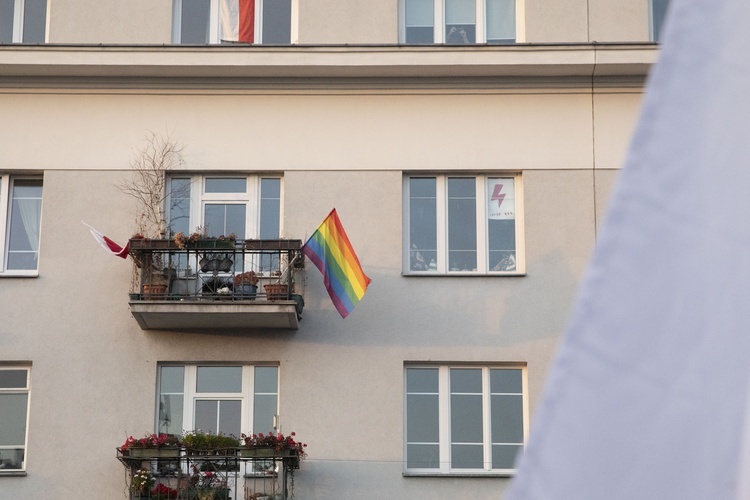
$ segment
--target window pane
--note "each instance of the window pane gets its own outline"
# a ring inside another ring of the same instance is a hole
[[[205,433],[218,433],[218,400],[197,400],[195,403],[195,409],[194,430],[199,430]]]
[[[219,421],[218,432],[239,437],[241,434],[241,401],[237,400],[225,400],[219,402]]]
[[[434,43],[434,0],[406,0],[405,11],[405,24],[406,38],[405,42],[408,44],[429,44]]]
[[[28,394],[0,394],[0,446],[25,446],[26,418]]]
[[[203,393],[238,393],[242,391],[242,368],[238,366],[227,367],[215,366],[203,366],[197,368],[197,377],[196,392]]]
[[[243,177],[240,178],[206,178],[205,183],[205,193],[247,193],[247,179]]]
[[[182,0],[181,21],[181,38],[180,43],[185,44],[207,44],[209,41],[209,22],[210,0]]]
[[[45,43],[47,0],[25,0],[23,27],[23,43]]]
[[[654,42],[661,40],[662,32],[662,28],[666,15],[669,0],[652,0],[652,21]]]
[[[407,394],[407,432],[406,434],[408,443],[437,443],[439,440],[439,395]]]
[[[262,18],[263,23],[262,38],[262,44],[289,44],[291,40],[291,0],[263,0],[262,9],[263,7]]]
[[[483,446],[481,445],[452,444],[451,449],[451,468],[458,469],[480,469],[484,468],[483,453]]]
[[[482,394],[482,369],[471,369],[459,368],[450,370],[451,393],[469,393]]]
[[[205,204],[204,222],[205,230],[207,235],[213,237],[234,233],[238,239],[245,239],[246,209],[246,205],[242,204]]]
[[[493,271],[516,271],[515,232],[515,197],[514,178],[488,178],[487,183],[487,197],[488,239],[488,270]]]
[[[406,27],[406,38],[405,42],[408,44],[430,44],[434,43],[434,29],[431,25],[430,27]]]
[[[182,232],[188,236],[191,232],[189,224],[190,208],[190,189],[191,183],[189,178],[173,178],[170,182],[170,192],[169,221],[170,231],[174,234],[178,232]]]
[[[0,0],[0,44],[7,44],[12,43],[13,39],[14,6],[15,0]]]
[[[476,186],[474,178],[448,178],[448,251],[449,271],[477,271],[477,233],[476,206]]]
[[[488,43],[513,43],[515,40],[515,0],[486,0],[486,34]]]
[[[515,468],[515,464],[516,458],[522,450],[522,446],[516,445],[492,445],[492,469],[510,469]]]
[[[445,0],[445,36],[446,44],[468,44],[475,43],[476,39],[476,23],[475,19],[476,13],[476,5],[475,0]]]
[[[519,369],[492,369],[490,372],[490,386],[492,394],[501,393],[509,393],[522,394],[522,371]]]
[[[491,421],[492,443],[523,443],[523,400],[521,395],[493,395],[491,398]]]
[[[267,433],[274,430],[274,417],[277,413],[278,401],[277,395],[261,394],[256,394],[254,401],[253,430],[254,433]]]
[[[475,24],[476,6],[475,0],[445,0],[445,14],[446,24]]]
[[[428,468],[435,469],[439,468],[439,444],[407,444],[407,468]]]
[[[276,394],[278,391],[278,367],[255,367],[255,393],[271,393]]]
[[[0,389],[25,388],[27,387],[27,378],[28,370],[22,370],[0,370]]]
[[[409,210],[410,270],[417,271],[437,270],[437,203],[436,178],[410,178],[409,183]]]
[[[281,179],[265,178],[261,180],[260,234],[260,239],[275,239],[279,238],[280,228],[280,191]]]
[[[32,270],[37,268],[42,202],[42,180],[14,180],[12,192],[10,235],[8,254],[8,269],[21,270]]]
[[[184,396],[181,394],[160,394],[159,411],[159,432],[180,435],[183,430],[183,412]]]
[[[438,369],[436,368],[410,368],[406,370],[407,378],[407,393],[413,393],[417,392],[422,393],[432,393],[437,394],[439,386]]]
[[[24,448],[18,448],[16,449],[0,449],[0,470],[22,469],[24,465],[23,463],[24,459]]]
[[[483,443],[482,395],[473,395],[451,394],[451,443]]]

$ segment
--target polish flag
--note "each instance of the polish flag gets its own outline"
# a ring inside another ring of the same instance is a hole
[[[129,254],[129,242],[124,248],[89,225],[82,221],[82,223],[88,227],[94,237],[104,249],[113,255],[126,259]]]
[[[224,41],[254,43],[255,7],[255,0],[221,0],[220,5],[221,31],[221,40]]]

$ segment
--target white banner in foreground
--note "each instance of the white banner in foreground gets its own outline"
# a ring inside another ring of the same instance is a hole
[[[750,2],[746,0],[672,0],[661,57],[649,81],[642,115],[590,268],[532,426],[530,440],[507,498],[514,500],[607,500],[662,499],[697,500],[747,499],[746,477],[750,474],[750,464],[743,458],[750,361],[750,91]]]

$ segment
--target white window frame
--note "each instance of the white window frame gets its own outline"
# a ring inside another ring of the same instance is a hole
[[[12,186],[16,180],[43,180],[43,177],[38,175],[18,175],[0,174],[0,276],[33,277],[38,276],[39,262],[39,256],[41,253],[41,236],[39,244],[39,252],[37,260],[37,268],[32,270],[11,270],[7,269],[7,251],[10,235],[10,226]],[[40,233],[43,218],[40,213]]]
[[[525,271],[525,254],[523,217],[523,192],[522,175],[518,173],[479,173],[417,173],[405,175],[403,179],[403,240],[402,271],[404,275],[437,276],[454,275],[458,276],[475,275],[523,275]],[[477,250],[477,271],[449,271],[448,266],[448,242],[447,227],[448,221],[447,178],[474,178],[476,182]],[[489,261],[487,244],[488,222],[486,214],[487,208],[486,183],[488,178],[514,178],[515,215],[516,267],[515,271],[493,271],[488,269]],[[409,181],[413,178],[436,178],[437,193],[437,271],[415,271],[410,269],[411,252],[410,231],[410,188]]]
[[[183,431],[190,431],[195,430],[195,402],[199,400],[236,400],[241,401],[241,432],[247,434],[253,434],[253,422],[255,399],[255,368],[265,366],[277,368],[277,405],[274,420],[274,429],[279,433],[280,380],[281,376],[279,366],[274,364],[209,363],[170,363],[159,363],[157,374],[157,386],[155,419],[154,424],[155,432],[159,432],[161,373],[161,367],[184,367],[183,386],[183,406],[182,410],[183,420],[182,425]],[[242,367],[242,391],[238,393],[232,392],[198,393],[196,389],[198,367]]]
[[[528,440],[529,424],[528,380],[526,364],[520,363],[485,364],[461,363],[440,364],[416,362],[405,363],[403,377],[404,410],[403,463],[403,473],[407,476],[434,476],[438,475],[467,476],[487,475],[492,476],[512,476],[516,469],[492,469],[491,415],[490,396],[490,369],[507,369],[520,370],[522,379],[523,422],[523,443],[507,443],[518,444],[525,447]],[[484,469],[452,469],[450,454],[451,442],[451,410],[450,369],[482,369],[483,433]],[[439,468],[422,469],[418,468],[408,469],[407,452],[407,369],[429,368],[438,369],[439,387],[438,391],[439,407]]]
[[[13,15],[14,13],[12,33],[12,43],[23,43],[23,29],[26,0],[14,0],[14,8]],[[50,0],[46,0],[45,30],[44,43],[48,43],[50,12]]]
[[[219,30],[220,18],[220,13],[219,0],[210,0],[209,21],[209,39],[208,44],[212,45],[221,43]],[[173,5],[173,17],[172,44],[181,44],[182,4],[182,0],[174,0]],[[256,44],[263,44],[263,25],[262,21],[263,17],[263,4],[264,0],[256,0],[255,5],[254,28],[255,40],[251,43]],[[290,39],[290,44],[298,44],[299,19],[299,0],[291,0]]]
[[[204,226],[204,208],[206,204],[216,203],[231,204],[246,204],[245,239],[257,239],[260,231],[261,211],[261,197],[260,188],[262,179],[276,179],[280,180],[279,235],[283,234],[284,206],[284,176],[255,174],[249,175],[242,173],[211,174],[204,173],[202,174],[173,174],[167,179],[190,179],[190,206],[188,227],[191,233],[195,231],[198,226]],[[206,193],[205,184],[206,178],[246,178],[246,193]],[[171,221],[169,210],[171,204],[171,197],[168,193],[166,204],[166,220]]]
[[[6,389],[0,388],[0,394],[27,394],[27,402],[25,428],[25,432],[23,448],[24,457],[21,469],[0,469],[0,476],[5,475],[10,475],[25,474],[28,461],[28,446],[29,420],[31,397],[31,366],[27,364],[5,364],[0,361],[0,370],[25,370],[27,375],[25,388],[16,388]],[[12,445],[0,446],[0,449],[18,449],[20,446]]]
[[[434,39],[433,44],[445,44],[445,0],[434,0],[434,16],[433,27]],[[486,29],[485,0],[477,0],[475,17],[476,21],[476,25],[475,32],[476,40],[472,45],[487,43],[486,36]],[[525,43],[525,0],[515,0],[515,43]],[[406,0],[399,0],[399,43],[406,43]]]

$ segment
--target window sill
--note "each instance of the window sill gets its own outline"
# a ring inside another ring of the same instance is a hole
[[[37,278],[39,275],[38,271],[7,271],[5,272],[0,272],[0,279],[5,278]]]
[[[0,470],[0,477],[24,477],[28,474],[24,471],[16,470],[10,471],[6,471]]]
[[[467,472],[463,473],[453,472],[448,473],[430,472],[403,472],[402,477],[423,477],[436,478],[440,477],[449,478],[512,478],[516,474],[513,472]]]

